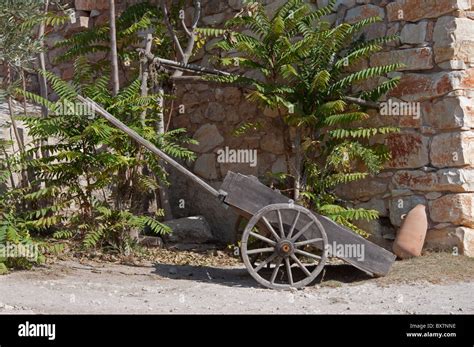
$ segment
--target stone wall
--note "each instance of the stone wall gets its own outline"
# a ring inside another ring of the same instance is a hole
[[[386,103],[412,104],[420,107],[420,114],[390,115],[377,115],[368,123],[372,125],[396,125],[402,127],[402,132],[382,140],[391,147],[394,157],[384,172],[374,179],[356,183],[340,188],[341,194],[356,201],[356,206],[371,207],[379,210],[383,218],[380,222],[361,223],[380,239],[393,239],[393,229],[401,224],[403,216],[418,203],[428,205],[429,225],[426,248],[450,248],[474,256],[474,223],[473,186],[474,140],[472,128],[474,87],[474,14],[471,2],[462,0],[425,1],[421,0],[391,1],[340,1],[348,5],[348,9],[339,10],[339,15],[345,14],[345,21],[376,14],[384,18],[385,23],[373,25],[367,32],[368,37],[399,33],[400,40],[365,62],[364,66],[375,66],[379,64],[401,62],[406,66],[394,75],[400,75],[401,83],[388,95]]]
[[[388,105],[405,103],[419,107],[420,113],[400,115],[373,113],[369,125],[396,125],[402,128],[401,133],[384,138],[372,138],[373,142],[384,142],[392,148],[394,157],[385,171],[376,177],[338,188],[342,196],[353,201],[355,206],[378,209],[382,217],[379,221],[359,224],[371,232],[376,242],[388,246],[405,213],[417,204],[422,203],[428,206],[429,224],[426,247],[456,248],[460,252],[474,256],[474,107],[474,10],[470,0],[338,0],[336,12],[326,17],[329,22],[354,21],[376,15],[383,18],[383,22],[372,25],[364,33],[367,40],[398,33],[401,39],[388,45],[384,51],[361,63],[361,67],[400,62],[406,66],[392,76],[401,76],[400,85],[384,100]],[[288,167],[283,154],[282,135],[277,132],[279,119],[275,113],[258,110],[255,105],[246,101],[244,90],[232,87],[225,88],[198,84],[179,85],[177,103],[185,107],[173,114],[172,127],[184,127],[201,143],[193,148],[199,157],[189,168],[218,188],[228,170],[260,176],[268,172],[286,172]],[[215,236],[223,242],[233,242],[236,216],[179,174],[172,173],[171,177],[174,183],[172,200],[176,216],[203,214],[209,219]],[[63,33],[51,34],[48,40],[49,48],[57,40],[78,30],[107,20],[107,1],[75,0],[78,22]],[[203,0],[203,13],[200,26],[218,26],[241,10],[241,0]],[[217,151],[226,147],[233,149],[256,149],[258,154],[258,164],[253,167],[248,164],[218,163]],[[262,124],[261,130],[239,137],[232,135],[233,130],[242,123],[258,121]],[[49,54],[51,68],[64,78],[70,77],[72,70],[70,65],[53,66],[53,57],[59,53],[53,50]],[[193,61],[208,66],[212,40],[196,56]],[[268,0],[264,2],[268,11],[273,12],[284,0]],[[314,6],[326,5],[327,0],[311,1]],[[118,1],[119,8],[128,5],[131,1]],[[370,87],[374,81],[370,81],[356,88]]]
[[[388,45],[384,51],[361,63],[365,67],[400,62],[406,66],[392,76],[401,76],[401,83],[383,102],[410,103],[419,108],[420,112],[402,115],[390,114],[374,114],[368,125],[399,125],[402,131],[387,138],[373,138],[377,142],[384,142],[391,147],[394,157],[384,172],[374,178],[340,187],[341,196],[354,201],[356,207],[374,208],[380,212],[381,220],[359,224],[372,233],[376,242],[389,246],[404,215],[418,203],[428,205],[429,229],[426,246],[432,248],[450,248],[474,256],[474,207],[473,203],[474,181],[474,133],[472,129],[474,120],[473,90],[474,86],[474,11],[469,0],[403,0],[391,1],[339,0],[336,12],[326,18],[332,22],[350,22],[376,15],[383,18],[383,22],[372,25],[363,33],[367,39],[397,34],[401,39]],[[276,132],[274,113],[261,111],[246,101],[243,91],[237,88],[210,88],[205,85],[187,85],[179,90],[187,112],[174,118],[174,125],[188,128],[202,144],[196,148],[198,158],[193,167],[195,172],[206,179],[220,182],[228,170],[261,176],[268,172],[286,171],[281,135]],[[258,167],[240,164],[220,164],[216,162],[216,151],[227,146],[233,148],[250,148],[258,150]],[[204,1],[204,25],[220,24],[240,9],[239,1]],[[232,129],[244,122],[258,121],[265,125],[260,133],[240,138],[232,136]],[[207,65],[211,41],[196,62]],[[283,1],[267,1],[267,8],[270,12]],[[370,81],[357,88],[371,87],[374,81]],[[325,5],[327,0],[317,0],[317,6]],[[210,208],[211,214],[220,214],[218,210]],[[228,231],[228,226],[218,226]]]

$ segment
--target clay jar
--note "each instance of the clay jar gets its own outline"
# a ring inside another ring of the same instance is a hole
[[[420,256],[423,246],[427,230],[428,224],[425,205],[419,204],[412,209],[406,216],[398,232],[393,245],[393,251],[399,258],[404,259]]]

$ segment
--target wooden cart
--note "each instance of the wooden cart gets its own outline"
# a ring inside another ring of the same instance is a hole
[[[314,281],[325,265],[328,257],[336,257],[373,276],[383,276],[387,274],[396,257],[392,253],[357,235],[349,229],[294,203],[291,199],[264,185],[256,177],[239,174],[229,171],[221,187],[218,191],[174,160],[91,100],[79,97],[80,102],[89,104],[92,109],[146,148],[205,189],[205,190],[223,203],[231,207],[240,215],[250,220],[243,231],[240,248],[244,263],[251,276],[259,283],[267,288],[283,289],[304,287]]]

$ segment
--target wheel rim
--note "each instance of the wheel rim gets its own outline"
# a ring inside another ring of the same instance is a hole
[[[241,247],[242,257],[245,265],[252,277],[265,287],[276,289],[284,289],[304,287],[313,281],[323,269],[327,259],[327,236],[323,227],[314,214],[302,206],[286,204],[274,204],[265,207],[252,217],[245,228],[242,238]]]

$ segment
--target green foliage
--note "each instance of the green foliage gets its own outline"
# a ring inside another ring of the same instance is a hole
[[[42,51],[41,42],[43,38],[31,33],[42,21],[47,25],[59,25],[65,22],[68,17],[62,14],[44,13],[44,2],[35,0],[2,0],[0,3],[0,25],[2,29],[0,36],[0,63],[7,63],[17,70],[24,69],[31,69],[38,53]]]
[[[222,53],[215,59],[223,66],[239,66],[242,71],[251,70],[261,77],[255,78],[236,76],[209,76],[205,78],[223,83],[237,83],[245,85],[251,90],[247,97],[261,107],[280,111],[287,134],[293,133],[292,145],[301,159],[299,167],[292,173],[296,186],[302,186],[300,201],[310,207],[359,233],[365,234],[351,222],[358,219],[370,220],[376,218],[376,211],[350,208],[348,203],[339,199],[335,191],[336,185],[356,181],[379,172],[390,155],[384,146],[371,144],[370,139],[377,134],[386,134],[398,131],[396,127],[366,127],[363,122],[370,117],[361,102],[353,103],[354,98],[364,101],[376,101],[396,85],[399,79],[394,78],[380,84],[372,90],[352,93],[353,87],[364,81],[376,79],[400,68],[401,64],[395,64],[358,69],[356,64],[382,49],[383,44],[396,38],[388,37],[366,41],[360,32],[368,26],[381,21],[378,17],[368,18],[353,24],[343,23],[332,26],[321,18],[331,12],[337,0],[331,0],[327,6],[314,11],[304,0],[289,0],[278,9],[272,18],[266,16],[262,2],[245,1],[243,10],[234,18],[228,21],[225,30],[199,29],[203,34],[223,37],[215,45]],[[292,148],[286,148],[288,158],[292,154]],[[287,182],[287,175],[280,178]]]
[[[262,128],[262,124],[259,122],[245,122],[243,123],[233,130],[232,134],[237,137],[246,134],[251,131],[256,131]]]
[[[29,210],[27,226],[32,229],[50,233],[56,238],[80,238],[85,247],[102,247],[126,253],[132,241],[128,234],[131,229],[148,230],[161,234],[170,232],[169,228],[151,216],[142,215],[142,206],[135,200],[138,195],[153,195],[159,187],[158,178],[166,182],[166,177],[155,156],[143,150],[126,135],[110,125],[103,119],[84,112],[88,110],[73,101],[78,92],[96,100],[144,137],[169,154],[184,159],[194,159],[194,154],[182,145],[193,142],[186,137],[183,129],[177,129],[159,136],[154,126],[158,112],[157,95],[151,95],[146,98],[140,96],[139,81],[135,80],[113,97],[105,87],[107,79],[99,84],[88,71],[81,68],[83,64],[77,61],[74,81],[67,83],[49,72],[44,73],[60,100],[55,103],[50,103],[38,96],[28,93],[24,96],[49,106],[49,117],[21,117],[28,127],[30,135],[37,141],[55,139],[55,143],[42,148],[50,154],[24,163],[37,174],[32,189],[24,194],[24,200],[36,202],[47,201],[48,205]],[[139,116],[142,111],[149,112],[146,121],[143,125]],[[150,167],[154,175],[136,170],[140,167]],[[33,155],[38,149],[33,146],[27,153]]]
[[[6,273],[9,268],[29,268],[32,264],[42,262],[42,256],[31,238],[27,220],[24,213],[21,213],[22,193],[20,189],[16,190],[8,189],[8,185],[13,174],[11,167],[15,164],[7,154],[11,144],[8,141],[0,140],[0,274]]]
[[[161,13],[156,5],[152,5],[147,2],[141,2],[130,6],[116,19],[117,41],[117,48],[120,62],[123,68],[126,61],[132,62],[140,60],[137,51],[129,48],[141,44],[143,39],[140,35],[141,31],[146,30],[151,32],[155,38],[155,44],[159,44],[162,56],[167,56],[171,50],[171,42],[166,38],[164,28],[161,22]],[[66,53],[59,57],[57,62],[72,61],[78,57],[100,52],[108,52],[109,48],[109,34],[110,30],[108,22],[85,31],[80,32],[64,40],[57,43],[55,47],[61,47],[66,49]],[[104,53],[104,57],[94,64],[98,67],[103,67],[108,65],[108,57]],[[134,70],[137,66],[133,66],[128,69]]]
[[[196,143],[187,137],[185,129],[176,129],[160,134],[155,127],[163,113],[159,101],[159,95],[152,92],[147,96],[141,96],[141,83],[136,66],[131,66],[121,89],[115,97],[109,90],[109,60],[91,62],[89,53],[108,50],[109,28],[107,24],[77,34],[57,44],[66,50],[60,61],[70,61],[73,57],[74,73],[72,81],[65,81],[48,71],[38,72],[45,76],[59,100],[55,102],[48,101],[40,96],[17,88],[15,92],[38,104],[46,107],[49,111],[47,117],[25,116],[20,118],[27,126],[33,141],[24,155],[18,155],[10,159],[17,164],[12,170],[16,173],[23,169],[36,173],[29,187],[21,187],[21,210],[14,215],[23,217],[25,229],[31,232],[51,235],[57,239],[71,239],[80,241],[85,248],[98,247],[127,254],[133,245],[131,231],[148,231],[158,234],[164,234],[172,231],[161,222],[163,211],[150,212],[149,202],[157,198],[160,184],[168,184],[166,173],[155,156],[139,147],[137,143],[103,119],[92,114],[86,106],[76,102],[77,94],[93,99],[145,138],[170,155],[185,160],[194,160],[194,153],[186,148],[187,144]],[[156,7],[141,3],[127,8],[117,19],[117,37],[119,41],[119,54],[123,63],[125,58],[137,60],[129,47],[143,43],[138,33],[145,28],[154,29],[154,36],[159,37],[161,27]],[[154,49],[162,53],[169,48],[155,42]]]
[[[0,24],[2,28],[2,32],[0,35],[0,63],[10,63],[14,66],[18,67],[22,65],[31,63],[34,59],[34,54],[40,52],[40,42],[31,36],[28,31],[32,28],[22,26],[34,14],[38,14],[41,10],[41,2],[32,0],[23,0],[19,1],[0,1]]]

